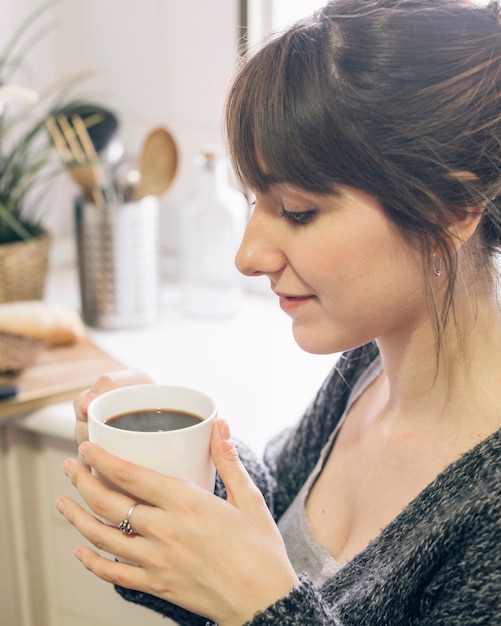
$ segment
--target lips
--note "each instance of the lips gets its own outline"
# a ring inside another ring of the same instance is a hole
[[[283,300],[286,301],[297,301],[308,300],[313,298],[313,296],[298,296],[286,295],[278,294],[281,301]]]
[[[300,296],[288,294],[277,293],[281,309],[287,312],[294,310],[308,303],[315,299],[315,296],[310,295],[304,296]]]

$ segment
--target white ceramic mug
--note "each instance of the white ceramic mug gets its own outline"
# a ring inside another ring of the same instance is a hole
[[[166,475],[190,481],[210,491],[214,491],[215,477],[215,467],[210,454],[210,442],[212,425],[217,416],[215,401],[202,392],[186,387],[156,384],[141,384],[114,389],[97,397],[89,404],[88,413],[89,439],[111,453],[126,460]],[[119,429],[104,423],[114,416],[147,409],[153,410],[166,409],[191,413],[199,417],[200,421],[194,425],[174,430],[147,432]]]

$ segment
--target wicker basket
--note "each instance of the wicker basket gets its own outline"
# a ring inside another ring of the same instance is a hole
[[[46,277],[47,273],[50,242],[50,235],[44,231],[40,236],[33,240],[10,243],[0,245],[0,302],[6,302],[22,300],[37,300],[43,298]]]

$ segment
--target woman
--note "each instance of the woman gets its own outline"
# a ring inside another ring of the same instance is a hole
[[[86,442],[86,408],[91,397],[111,387],[140,380],[136,374],[124,372],[118,380],[104,377],[77,402],[77,437],[84,463],[68,460],[64,469],[94,512],[118,524],[137,498],[144,501],[132,511],[133,538],[102,524],[70,499],[60,498],[57,508],[90,541],[106,551],[139,563],[140,568],[106,559],[85,547],[75,553],[90,571],[115,584],[123,597],[150,607],[185,624],[205,624],[206,618],[223,626],[300,625],[501,624],[500,480],[501,418],[501,331],[496,258],[501,240],[501,31],[497,2],[482,8],[466,0],[335,0],[311,18],[272,39],[241,65],[226,103],[228,144],[237,175],[254,196],[253,209],[236,262],[243,274],[267,276],[283,310],[292,318],[294,338],[303,349],[315,353],[345,352],[298,425],[271,441],[261,465],[244,446],[234,447],[224,421],[215,423],[211,449],[219,474],[217,497],[121,461]],[[92,476],[90,465],[132,496],[110,492]]]

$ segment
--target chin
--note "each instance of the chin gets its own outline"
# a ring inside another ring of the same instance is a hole
[[[326,340],[325,334],[320,333],[304,332],[304,329],[296,328],[293,324],[293,336],[296,343],[302,350],[308,353],[322,355],[338,353],[346,349],[339,347],[339,342],[334,342],[331,340]]]
[[[324,330],[323,332],[319,329],[315,332],[311,328],[307,330],[304,326],[293,324],[293,336],[298,346],[304,351],[311,354],[325,355],[330,354],[338,354],[361,346],[371,341],[371,338],[366,336],[350,336],[349,332],[343,333],[341,338],[339,331],[336,333],[329,332]]]

